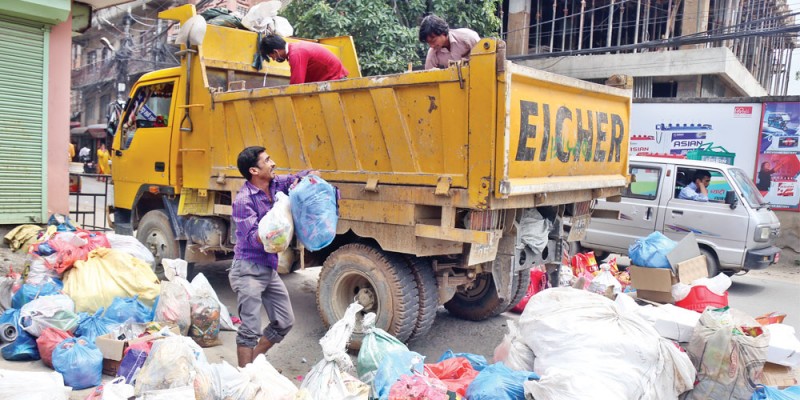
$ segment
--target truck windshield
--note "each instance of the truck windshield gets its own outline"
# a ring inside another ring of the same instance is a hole
[[[767,205],[766,201],[763,198],[759,191],[754,184],[752,180],[748,177],[744,171],[738,168],[731,168],[729,171],[733,180],[740,189],[742,195],[751,207],[755,208],[759,208]]]

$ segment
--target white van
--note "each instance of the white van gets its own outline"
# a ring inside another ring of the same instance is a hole
[[[619,211],[619,219],[592,219],[584,239],[579,242],[582,247],[598,251],[627,254],[629,245],[657,230],[677,242],[689,232],[693,232],[703,253],[708,257],[709,276],[714,276],[720,271],[730,275],[740,271],[763,269],[778,261],[780,250],[772,244],[780,232],[780,223],[746,173],[739,168],[723,164],[672,158],[650,157],[631,157],[629,164],[631,183],[622,195],[621,202],[599,200],[594,209]],[[707,170],[711,175],[711,181],[708,187],[709,202],[692,201],[678,198],[681,189],[690,183],[696,170]]]

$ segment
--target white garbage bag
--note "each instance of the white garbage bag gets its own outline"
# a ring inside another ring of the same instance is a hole
[[[536,354],[533,371],[541,376],[541,380],[524,383],[526,398],[545,399],[638,399],[643,400],[674,399],[694,386],[695,370],[688,357],[671,341],[661,338],[652,325],[634,313],[621,311],[616,303],[603,296],[571,288],[554,288],[540,293],[532,297],[519,320],[520,330],[523,334],[523,340]]]
[[[202,273],[198,273],[191,281],[191,285],[194,293],[202,293],[206,292],[218,302],[220,306],[220,329],[227,330],[236,331],[237,329],[233,323],[229,312],[227,308],[219,299],[216,293],[207,278]]]
[[[48,372],[19,371],[0,369],[0,399],[9,400],[68,400],[73,389],[64,385],[63,377],[60,373],[52,371]]]
[[[115,249],[127,253],[148,263],[153,266],[155,262],[153,254],[140,242],[136,238],[132,236],[111,233],[107,233],[106,236],[112,249]]]
[[[281,253],[287,249],[292,239],[294,232],[293,220],[289,196],[279,191],[276,196],[276,201],[273,207],[258,223],[258,235],[267,253]]]
[[[494,349],[494,362],[502,362],[508,367],[514,370],[521,371],[534,371],[535,355],[529,346],[524,342],[516,321],[512,320],[507,320],[507,325],[509,332],[504,338],[502,342]]]
[[[282,375],[268,362],[263,354],[260,354],[254,361],[240,370],[245,376],[249,377],[249,382],[256,385],[260,390],[256,397],[271,400],[294,400],[298,389],[288,378]]]

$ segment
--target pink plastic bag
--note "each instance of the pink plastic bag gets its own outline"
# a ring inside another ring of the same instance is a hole
[[[389,393],[389,400],[448,400],[447,387],[435,377],[428,377],[418,374],[410,376],[405,374],[396,382],[392,386]]]

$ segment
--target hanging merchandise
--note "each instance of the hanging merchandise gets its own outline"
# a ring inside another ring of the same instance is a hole
[[[289,194],[291,208],[296,235],[299,241],[310,251],[317,251],[329,245],[334,240],[338,220],[337,189],[321,178],[315,175],[306,175]]]
[[[65,340],[73,337],[72,333],[57,329],[48,327],[42,333],[36,340],[38,350],[43,363],[48,367],[53,368],[52,359],[52,354],[56,346]]]
[[[115,297],[131,297],[139,294],[138,299],[146,306],[151,306],[160,289],[158,279],[149,264],[130,255],[113,249],[103,248],[98,248],[90,252],[87,261],[78,261],[64,276],[64,292],[70,296],[75,301],[76,311],[80,311],[94,313],[98,308],[110,306]]]
[[[100,385],[102,382],[102,369],[103,357],[101,352],[93,343],[81,338],[70,338],[64,340],[57,346],[53,352],[52,359],[54,369],[62,374],[66,385],[78,390]]]

